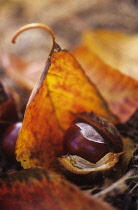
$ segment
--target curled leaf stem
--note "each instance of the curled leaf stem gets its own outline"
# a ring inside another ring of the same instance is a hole
[[[52,52],[57,44],[56,45],[54,33],[51,28],[44,24],[40,23],[30,23],[32,24],[28,24],[22,27],[18,30],[17,30],[13,36],[11,41],[12,43],[16,43],[16,40],[18,36],[22,33],[27,30],[32,29],[38,28],[43,29],[49,32],[52,38],[53,46],[52,44],[51,52]]]

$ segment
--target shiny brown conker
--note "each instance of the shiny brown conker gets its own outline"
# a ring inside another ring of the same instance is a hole
[[[2,144],[2,148],[4,153],[6,156],[10,161],[14,161],[16,160],[15,155],[15,147],[18,136],[19,131],[22,125],[22,123],[20,122],[16,122],[18,123],[15,123],[8,127],[3,136],[1,144]]]
[[[73,125],[72,125],[65,131],[63,139],[63,147],[65,155],[67,154],[72,155],[76,155],[81,157],[90,162],[95,163],[105,156],[108,153],[119,153],[123,151],[123,143],[119,133],[115,126],[105,119],[96,115],[94,112],[88,113],[84,112],[76,115],[76,119]]]
[[[103,138],[92,126],[86,123],[82,122],[72,125],[70,128],[66,130],[65,135],[64,133],[63,144],[64,150],[66,154],[75,155],[79,156],[93,163],[95,163],[99,160],[106,154],[109,152],[108,147]]]

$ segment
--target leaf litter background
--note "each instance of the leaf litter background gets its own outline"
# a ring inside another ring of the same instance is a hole
[[[124,50],[127,56],[131,51],[134,57],[130,58],[130,62],[126,66],[133,66],[133,70],[129,71],[130,68],[127,68],[127,75],[131,75],[134,79],[138,79],[137,67],[138,61],[138,56],[136,57],[138,53],[136,46],[138,38],[137,39],[138,27],[138,3],[136,0],[130,1],[110,1],[106,0],[92,1],[80,1],[68,1],[44,1],[32,3],[27,1],[12,1],[0,1],[0,13],[1,23],[0,30],[1,34],[0,39],[1,48],[0,50],[2,56],[4,52],[8,52],[27,60],[28,61],[36,61],[40,69],[40,62],[46,59],[49,52],[51,41],[48,34],[35,30],[32,38],[32,32],[26,32],[14,47],[11,43],[10,45],[10,40],[14,32],[21,26],[30,22],[41,22],[47,24],[54,30],[57,42],[60,46],[70,50],[74,50],[74,48],[81,44],[84,47],[88,47],[89,42],[81,41],[83,35],[85,41],[87,36],[88,41],[90,35],[87,31],[91,29],[110,29],[117,30],[131,34],[135,36],[135,40],[133,39],[128,46],[129,49],[127,54],[126,49],[120,48],[120,42],[117,46],[120,50],[119,55],[116,53],[116,43],[111,53],[118,56],[117,59],[109,57],[108,52],[106,55],[106,48],[100,49],[98,44],[103,39],[99,36],[98,43],[92,40],[96,47],[92,49],[95,53],[95,54],[108,61],[107,64],[114,65],[111,67],[116,67],[118,59]],[[123,125],[122,124],[118,125],[124,135],[133,137],[133,139],[137,140],[137,116],[135,113],[130,121]],[[134,208],[136,207],[133,200],[129,194],[129,190],[125,192],[122,189],[121,199],[122,201],[116,202],[120,198],[115,194],[116,201],[113,204],[121,209]],[[119,59],[119,68],[124,72],[125,67]],[[113,45],[117,40],[112,37],[111,44],[109,42],[109,46]],[[109,197],[107,200],[113,203],[112,198]],[[108,41],[103,42],[103,44],[108,44]],[[84,60],[78,58],[79,62]],[[123,36],[122,40],[127,38]],[[94,49],[98,49],[95,52]],[[33,87],[33,83],[30,89]],[[135,98],[137,93],[135,92]],[[82,64],[82,66],[86,63]],[[136,81],[132,81],[132,83]],[[135,161],[135,157],[133,161]]]

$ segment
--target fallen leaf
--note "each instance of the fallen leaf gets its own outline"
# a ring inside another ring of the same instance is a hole
[[[44,169],[36,168],[32,168],[32,169],[20,171],[21,172],[14,172],[6,175],[6,178],[0,178],[0,206],[2,210],[12,210],[10,209],[19,210],[37,210],[39,209],[44,210],[48,210],[52,209],[61,210],[77,209],[79,210],[83,209],[90,210],[88,209],[102,210],[106,209],[109,210],[113,208],[103,201],[87,194],[83,192],[78,188],[72,184],[62,179],[58,179],[52,175],[48,174]]]
[[[47,64],[37,87],[35,87],[28,104],[25,115],[22,128],[19,135],[16,148],[17,160],[21,162],[21,163],[24,168],[28,168],[36,166],[42,166],[50,170],[57,170],[57,156],[61,155],[62,151],[62,138],[64,130],[68,128],[75,118],[75,114],[84,111],[89,112],[94,111],[99,115],[108,119],[112,122],[116,123],[116,119],[110,112],[106,104],[93,84],[89,80],[86,76],[83,70],[79,64],[76,60],[69,52],[65,51],[59,50],[59,52],[53,52],[49,58]]]
[[[134,34],[134,35],[127,34],[117,31],[101,29],[99,30],[93,30],[87,31],[83,33],[83,44],[86,46],[99,57],[108,65],[118,69],[123,73],[132,77],[138,80],[138,70],[137,72],[138,64],[138,34]]]
[[[34,86],[36,82],[40,76],[41,75],[44,64],[44,62],[34,62],[30,63],[20,58],[6,53],[7,52],[2,52],[1,58],[1,62],[4,70],[7,75],[11,78],[18,84],[24,88],[30,91],[31,92],[34,87]]]
[[[73,50],[74,57],[75,56],[82,66],[90,80],[93,82],[103,97],[106,101],[111,111],[119,118],[122,123],[126,122],[133,114],[137,109],[138,107],[138,81],[128,76],[123,74],[116,69],[113,68],[109,66],[96,56],[94,51],[89,47],[83,46],[81,46]]]

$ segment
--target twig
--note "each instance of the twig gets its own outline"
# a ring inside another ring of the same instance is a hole
[[[133,169],[132,171],[130,171],[120,179],[105,189],[98,193],[93,196],[98,197],[99,197],[103,199],[107,197],[109,194],[113,196],[114,195],[120,194],[121,193],[125,191],[126,189],[127,191],[127,184],[126,186],[125,182],[133,173]]]

